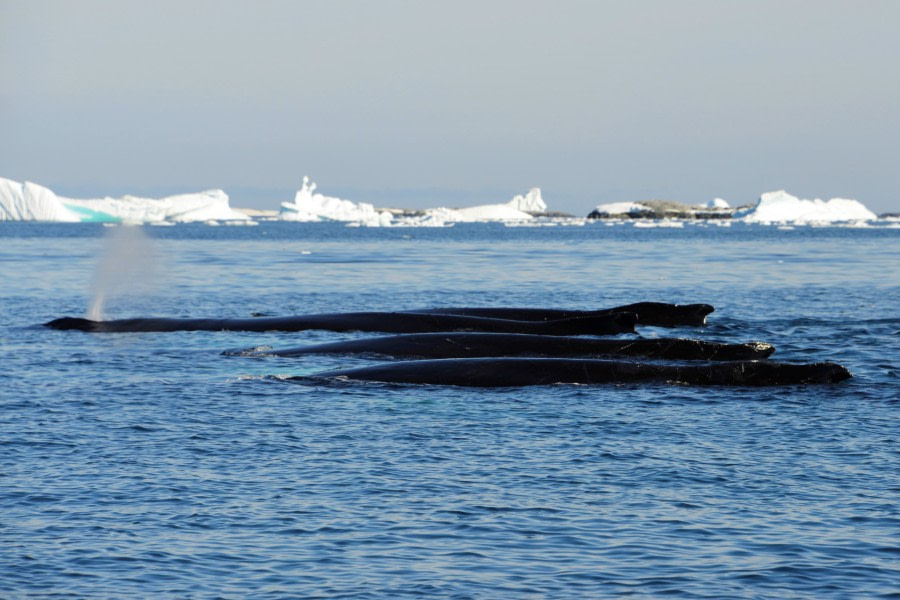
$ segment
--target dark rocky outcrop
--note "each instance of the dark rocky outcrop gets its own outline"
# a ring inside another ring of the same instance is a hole
[[[610,213],[595,209],[586,216],[590,219],[604,219],[608,218],[631,219],[730,219],[736,210],[731,208],[700,208],[673,201],[663,200],[648,200],[635,203],[642,208],[623,213]]]

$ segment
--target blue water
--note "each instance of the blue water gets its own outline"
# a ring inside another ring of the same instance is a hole
[[[370,384],[299,386],[274,377],[370,363],[372,358],[323,356],[298,359],[222,356],[226,348],[265,346],[283,347],[347,337],[330,332],[280,333],[202,332],[110,334],[53,331],[33,326],[63,315],[82,316],[91,300],[91,281],[108,245],[102,225],[0,224],[0,597],[201,598],[589,598],[625,596],[698,598],[843,598],[900,597],[900,230],[742,226],[648,229],[592,223],[582,227],[508,228],[494,224],[462,224],[446,229],[361,229],[329,224],[262,223],[257,227],[149,226],[150,244],[134,267],[137,277],[105,306],[108,318],[135,316],[237,316],[473,305],[604,307],[644,300],[713,303],[709,327],[677,330],[641,328],[641,336],[683,335],[723,341],[769,341],[783,360],[840,362],[856,377],[840,385],[752,389],[655,385],[560,386],[491,390]]]

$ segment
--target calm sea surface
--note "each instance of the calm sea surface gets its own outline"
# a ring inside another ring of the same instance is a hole
[[[145,238],[101,226],[0,223],[0,598],[596,598],[600,597],[819,598],[900,597],[900,230],[744,226],[641,229],[630,225],[528,228],[468,223],[445,229],[364,229],[331,224],[263,223],[256,227],[186,225],[144,228]],[[368,364],[373,358],[321,356],[298,359],[223,356],[225,349],[260,346],[285,347],[363,334],[200,332],[105,334],[54,331],[35,326],[63,315],[83,316],[97,293],[105,293],[105,316],[248,316],[466,305],[598,308],[645,300],[712,303],[717,309],[706,328],[641,328],[640,335],[773,342],[784,361],[840,361],[856,377],[840,385],[750,389],[662,385],[556,386],[492,390],[371,384],[300,386],[273,377]]]

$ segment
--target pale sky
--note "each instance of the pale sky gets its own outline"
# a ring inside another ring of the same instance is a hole
[[[418,207],[504,201],[537,185],[551,209],[586,215],[597,203],[662,198],[697,204],[720,196],[734,205],[751,203],[763,192],[780,189],[805,198],[855,197],[877,213],[900,210],[900,0],[729,1],[594,1],[208,0],[0,0],[0,177],[38,182],[65,196],[152,195],[223,188],[236,206],[277,207],[280,200],[291,200],[304,175],[309,175],[324,193],[383,206]]]

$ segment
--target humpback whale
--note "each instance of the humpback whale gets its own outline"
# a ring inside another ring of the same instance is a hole
[[[608,355],[681,360],[742,360],[768,358],[775,350],[772,345],[760,342],[729,344],[690,339],[603,339],[583,337],[549,336],[525,334],[481,333],[451,333],[447,332],[385,336],[307,345],[293,348],[256,350],[229,350],[224,354],[247,356],[278,356],[291,357],[316,354],[368,354],[394,357],[449,358],[520,356],[562,356],[587,358]]]
[[[280,331],[293,332],[306,330],[357,331],[395,333],[416,333],[446,331],[474,331],[504,333],[524,333],[554,336],[567,335],[608,335],[633,332],[637,317],[634,313],[622,312],[540,321],[529,321],[440,313],[388,312],[358,312],[354,313],[330,313],[290,316],[222,319],[200,318],[139,318],[99,321],[64,316],[44,324],[47,328],[109,333],[128,332],[216,331]]]
[[[389,383],[445,385],[475,387],[510,387],[559,384],[599,384],[653,381],[697,385],[740,386],[765,386],[837,383],[852,376],[842,365],[828,362],[805,364],[782,363],[766,361],[743,361],[695,364],[664,364],[592,359],[534,358],[462,358],[393,362],[364,367],[329,371],[286,379],[301,382],[313,382],[325,380],[347,381],[351,380]]]
[[[542,321],[585,316],[606,315],[623,312],[637,313],[637,323],[641,325],[651,325],[667,327],[688,326],[700,326],[706,324],[706,317],[716,309],[709,304],[688,304],[682,305],[657,302],[640,302],[612,308],[595,310],[581,310],[530,308],[476,307],[455,307],[421,309],[409,312],[440,314],[452,314],[505,319]]]

